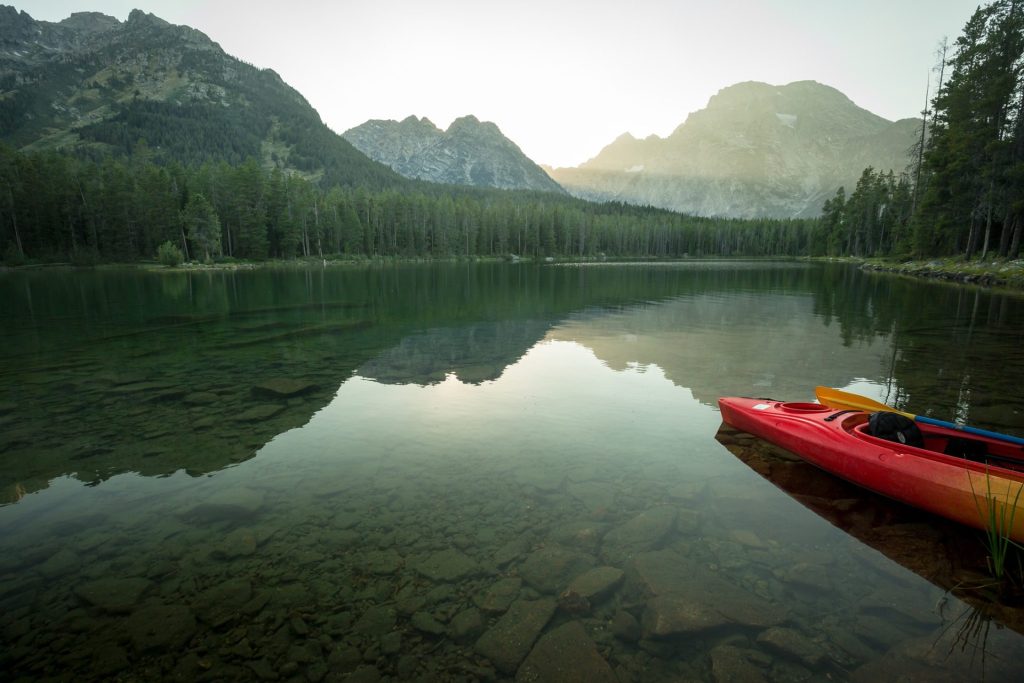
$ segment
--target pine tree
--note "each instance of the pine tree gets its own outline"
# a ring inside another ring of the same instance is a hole
[[[203,256],[205,261],[209,262],[212,256],[219,252],[221,241],[221,228],[219,220],[212,206],[202,194],[196,193],[191,195],[183,212],[182,218],[188,237]]]

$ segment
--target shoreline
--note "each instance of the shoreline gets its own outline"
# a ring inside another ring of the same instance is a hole
[[[954,258],[940,258],[923,261],[907,261],[895,262],[882,259],[860,259],[860,270],[890,273],[918,278],[938,280],[959,284],[979,286],[996,289],[1009,289],[1018,292],[1024,291],[1024,259],[1006,260],[967,261]]]
[[[79,264],[69,262],[39,263],[14,266],[0,264],[0,273],[36,270],[115,269],[137,269],[152,272],[166,272],[229,271],[280,268],[290,269],[447,263],[510,263],[533,264],[600,263],[661,263],[715,261],[796,261],[854,264],[863,271],[893,274],[922,279],[945,281],[949,283],[1024,292],[1024,259],[1008,260],[966,261],[956,258],[939,258],[917,261],[897,261],[881,258],[843,257],[689,257],[665,259],[648,257],[624,258],[584,257],[514,257],[413,257],[305,258],[218,262],[213,263],[187,262],[174,266],[167,266],[154,261],[113,263]]]
[[[383,257],[270,259],[258,261],[220,261],[209,263],[191,261],[172,266],[168,266],[155,261],[107,262],[91,264],[78,264],[70,262],[35,263],[13,266],[0,263],[0,273],[37,270],[99,270],[134,269],[152,272],[176,272],[252,270],[270,268],[304,269],[309,268],[430,264],[479,263],[536,264],[563,264],[586,263],[605,264],[628,263],[675,263],[709,261],[800,261],[801,257],[784,256],[770,257],[720,257],[716,256],[667,258],[649,257],[535,257],[503,256],[397,257]]]

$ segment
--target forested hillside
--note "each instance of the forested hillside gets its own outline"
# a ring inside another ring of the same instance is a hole
[[[597,204],[543,192],[488,190],[424,184],[417,189],[379,190],[334,186],[327,190],[297,174],[263,170],[254,159],[233,167],[225,162],[188,167],[177,163],[157,165],[141,150],[130,159],[81,159],[53,153],[26,155],[0,146],[0,251],[9,264],[31,259],[82,262],[152,259],[161,243],[170,241],[188,257],[203,260],[220,256],[251,259],[341,255],[419,257],[481,256],[589,256],[778,255],[809,252],[814,221],[772,220],[748,221],[691,217],[663,210],[619,204]]]
[[[299,173],[326,186],[341,185],[380,188],[403,186],[408,182],[385,166],[372,161],[327,127],[306,100],[270,69],[259,69],[228,55],[206,35],[190,27],[174,25],[135,9],[124,23],[97,13],[78,13],[57,24],[40,21],[1,5],[0,43],[4,48],[0,69],[0,141],[25,152],[55,150],[99,159],[107,155],[131,158],[142,140],[143,160],[190,165],[224,161],[234,166],[255,158],[261,166]]]

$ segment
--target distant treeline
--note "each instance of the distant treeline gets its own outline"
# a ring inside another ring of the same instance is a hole
[[[1019,258],[1024,227],[1024,7],[1019,0],[998,0],[976,10],[952,48],[942,45],[937,69],[938,85],[908,172],[900,178],[866,169],[853,192],[848,195],[843,188],[825,204],[822,220],[829,255],[914,255],[920,257],[954,255],[969,258],[995,256]]]
[[[144,144],[129,158],[92,159],[52,153],[30,155],[0,147],[0,251],[7,262],[31,260],[118,261],[154,258],[159,245],[169,241],[191,259],[226,257],[254,259],[336,255],[414,257],[491,256],[555,257],[771,256],[810,253],[818,222],[809,220],[742,220],[697,218],[663,210],[615,203],[597,204],[553,194],[422,185],[428,190],[370,190],[337,186],[327,190],[301,176],[262,168],[254,159],[233,166],[224,162],[191,167],[178,164],[159,165],[150,161]]]

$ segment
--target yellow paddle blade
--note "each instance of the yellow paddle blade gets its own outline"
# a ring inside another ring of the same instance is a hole
[[[815,390],[815,395],[820,403],[831,408],[844,409],[854,409],[869,412],[885,411],[898,413],[912,419],[916,416],[912,414],[897,410],[887,405],[863,396],[819,385]]]

